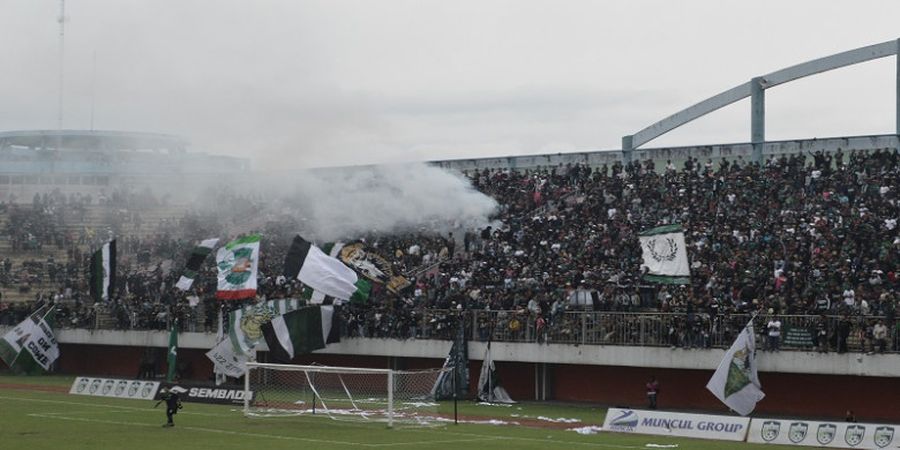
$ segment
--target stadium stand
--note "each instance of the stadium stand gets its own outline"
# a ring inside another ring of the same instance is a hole
[[[739,158],[702,161],[691,156],[677,166],[670,161],[649,160],[594,166],[572,164],[526,169],[480,169],[466,172],[476,188],[499,201],[498,228],[459,230],[453,236],[425,230],[416,234],[351,236],[347,239],[363,239],[414,283],[398,297],[378,289],[369,303],[344,307],[344,331],[346,336],[447,339],[457,310],[464,310],[475,340],[663,346],[701,348],[727,345],[750,313],[781,317],[785,325],[811,330],[819,350],[866,351],[880,350],[878,322],[889,328],[884,350],[900,351],[896,319],[900,239],[897,226],[900,161],[896,148],[866,151],[798,153],[771,158],[760,165]],[[215,275],[211,263],[194,284],[199,303],[192,307],[173,286],[188,252],[198,239],[227,235],[227,225],[263,208],[268,200],[220,193],[213,203],[235,205],[233,216],[172,204],[147,190],[136,193],[110,188],[83,195],[70,191],[36,192],[30,203],[6,201],[0,207],[0,290],[0,324],[14,324],[37,305],[48,301],[60,305],[59,326],[122,329],[164,329],[176,317],[187,331],[213,331],[215,324]],[[689,286],[663,286],[642,282],[638,231],[670,222],[685,225],[693,276]],[[301,285],[278,276],[289,240],[302,224],[274,216],[256,227],[264,233],[259,298],[298,296]],[[87,294],[84,270],[91,249],[114,235],[120,240],[119,294],[109,303],[93,304]]]

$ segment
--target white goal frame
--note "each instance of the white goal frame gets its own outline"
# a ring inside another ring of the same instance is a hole
[[[313,365],[300,365],[248,362],[246,366],[244,377],[244,397],[243,414],[248,415],[250,408],[250,370],[258,368],[273,369],[285,371],[323,373],[346,374],[371,374],[386,375],[387,383],[387,406],[388,428],[393,427],[394,419],[394,377],[395,373],[410,373],[407,371],[396,371],[388,369],[361,368]]]

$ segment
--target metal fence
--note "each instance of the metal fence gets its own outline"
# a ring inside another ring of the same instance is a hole
[[[745,314],[720,315],[647,312],[597,312],[593,311],[563,312],[545,318],[524,310],[512,311],[464,311],[423,309],[416,311],[413,319],[381,326],[355,321],[344,322],[341,333],[346,337],[450,340],[458,323],[465,323],[473,341],[569,344],[576,345],[609,345],[696,348],[727,348],[751,318]],[[773,342],[769,337],[765,326],[771,318],[761,314],[754,322],[758,348],[766,350],[775,345],[781,350],[806,350],[864,352],[881,351],[900,352],[900,323],[876,316],[836,316],[786,315],[776,317],[781,323],[781,336]],[[104,318],[105,314],[99,311],[84,322],[61,324],[63,328],[126,329],[167,329],[169,324],[164,318],[158,323],[126,326]],[[186,320],[180,324],[182,331],[208,331],[203,323]],[[880,321],[887,327],[886,339],[876,340],[874,325]]]

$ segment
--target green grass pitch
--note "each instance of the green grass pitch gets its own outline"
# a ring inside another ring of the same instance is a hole
[[[542,428],[512,425],[450,424],[433,427],[397,427],[389,430],[384,424],[336,421],[323,416],[303,416],[272,418],[245,418],[236,407],[187,403],[176,417],[174,428],[161,428],[166,419],[163,407],[153,408],[155,402],[98,398],[46,391],[70,386],[73,378],[56,376],[32,377],[0,376],[0,415],[0,448],[7,450],[144,449],[298,449],[473,449],[645,449],[676,445],[680,449],[724,449],[760,447],[750,444],[654,436],[643,436],[601,432],[593,435],[581,435],[563,428]],[[605,410],[597,407],[556,405],[540,403],[523,403],[507,407],[477,405],[471,402],[459,402],[460,415],[482,419],[490,417],[509,422],[527,417],[576,418],[583,423],[569,426],[601,425]],[[452,402],[440,405],[441,415],[452,414]]]

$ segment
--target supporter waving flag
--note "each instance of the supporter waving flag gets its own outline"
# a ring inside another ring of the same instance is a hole
[[[28,373],[39,373],[43,371],[49,371],[52,365],[59,355],[58,345],[51,327],[55,309],[54,307],[40,309],[32,314],[3,336],[0,340],[0,357],[13,371]]]
[[[252,234],[230,242],[218,250],[216,258],[218,269],[218,286],[216,298],[227,300],[252,298],[256,296],[260,238],[259,234]]]
[[[766,395],[762,392],[757,370],[755,340],[755,335],[753,331],[753,318],[739,335],[721,362],[706,386],[716,397],[734,411],[744,416],[748,415],[755,409],[756,403],[763,399]]]
[[[92,255],[90,262],[90,293],[95,302],[106,301],[112,297],[116,282],[116,239],[106,243]]]
[[[676,224],[657,227],[640,233],[639,238],[643,256],[643,265],[647,270],[644,279],[660,283],[673,284],[688,284],[690,280],[690,269],[688,261],[685,240],[681,224]]]
[[[185,267],[184,272],[176,284],[177,288],[185,292],[190,289],[204,261],[218,242],[219,238],[205,239],[196,247],[192,251],[191,255],[188,260]]]
[[[368,299],[371,287],[369,282],[360,278],[356,272],[337,259],[329,256],[317,247],[298,235],[294,239],[285,259],[284,268],[284,276],[290,279],[298,279],[303,283],[324,296],[328,296],[343,300],[363,301]]]
[[[272,361],[284,363],[289,363],[297,355],[309,353],[324,348],[331,343],[340,342],[339,326],[337,322],[339,318],[334,306],[307,306],[275,317],[270,321],[261,326],[262,333],[270,351],[269,356]]]

